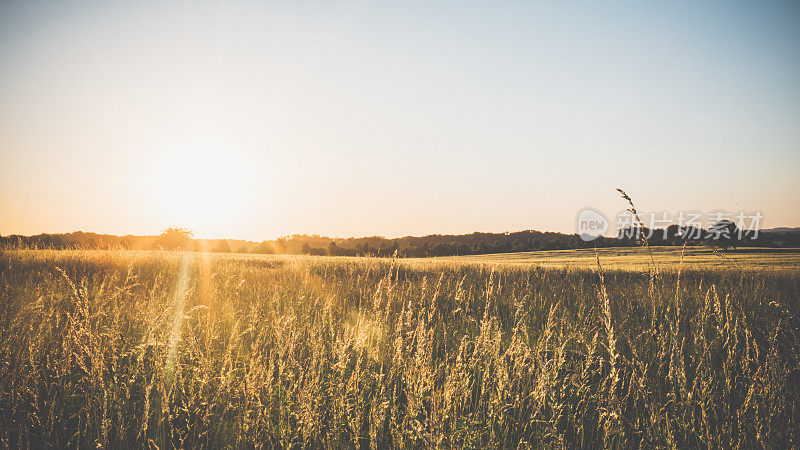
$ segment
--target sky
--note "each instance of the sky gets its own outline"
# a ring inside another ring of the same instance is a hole
[[[299,232],[332,236],[386,236],[539,230],[574,232],[579,210],[589,206],[611,217],[626,206],[614,190],[622,186],[644,211],[761,211],[764,227],[800,225],[800,2],[319,2],[96,2],[0,2],[0,235],[85,231],[115,234],[156,234],[170,226],[189,227],[198,236],[262,240]]]

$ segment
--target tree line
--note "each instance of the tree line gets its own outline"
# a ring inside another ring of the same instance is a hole
[[[335,256],[422,257],[450,256],[533,251],[630,246],[639,245],[645,237],[651,245],[708,245],[725,249],[740,247],[800,247],[800,232],[758,232],[741,232],[731,223],[721,222],[708,229],[689,228],[672,225],[664,229],[630,228],[621,230],[616,237],[602,237],[589,241],[582,240],[580,235],[529,230],[515,232],[493,233],[478,232],[460,235],[431,235],[419,237],[410,236],[395,238],[377,236],[356,238],[334,238],[315,235],[303,235],[297,234],[260,242],[237,240],[193,238],[191,230],[170,227],[156,236],[119,236],[81,232],[27,236],[0,236],[0,247],[4,248],[165,250],[253,253],[264,254],[298,254]]]

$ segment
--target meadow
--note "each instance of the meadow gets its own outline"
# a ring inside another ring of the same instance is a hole
[[[640,247],[618,247],[591,249],[559,250],[476,255],[436,258],[435,261],[444,260],[459,263],[475,263],[487,265],[514,265],[592,269],[597,267],[597,257],[601,258],[602,266],[609,269],[614,269],[648,271],[653,264],[661,270],[676,270],[680,267],[690,270],[724,269],[749,271],[758,270],[793,270],[800,271],[800,248],[767,248],[745,247],[721,253],[704,246],[692,246],[684,248],[677,246],[651,246],[650,252]]]
[[[514,448],[553,447],[666,447],[783,448],[800,446],[800,253],[738,250],[727,259],[696,249],[653,249],[653,258],[642,248],[418,259],[261,256],[166,252],[59,251],[9,251],[0,253],[0,437],[3,447],[190,448],[318,447],[367,448],[407,447]]]

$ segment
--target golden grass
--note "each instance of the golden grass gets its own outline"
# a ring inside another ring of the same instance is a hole
[[[795,259],[793,255],[742,255],[740,272],[716,265],[700,269],[690,248],[681,271],[670,265],[672,250],[652,248],[655,262],[667,266],[658,277],[619,262],[635,249],[602,249],[589,265],[583,251],[525,258],[521,262],[508,255],[396,261],[376,259],[217,255],[187,253],[27,251],[0,253],[0,439],[6,447],[359,447],[735,447],[793,447],[800,438],[800,339],[800,275],[794,270],[759,270],[779,264],[772,257]]]
[[[549,267],[565,267],[583,269],[596,267],[595,249],[577,249],[575,250],[561,250],[460,256],[423,259],[417,259],[421,262],[432,259],[437,261],[459,263],[475,263],[493,265],[529,265]],[[741,248],[725,252],[726,257],[742,270],[781,270],[800,271],[800,249],[750,248]],[[647,249],[640,247],[597,248],[604,267],[616,269],[647,271],[652,264]],[[686,247],[684,265],[690,269],[732,269],[731,263],[716,255],[706,247]],[[665,270],[676,270],[681,260],[682,248],[673,246],[651,246],[653,258],[659,268]]]

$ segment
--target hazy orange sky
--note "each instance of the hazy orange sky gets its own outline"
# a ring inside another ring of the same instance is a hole
[[[625,207],[613,189],[624,186],[643,210],[762,211],[765,226],[799,226],[800,216],[800,2],[631,2],[627,3],[419,2],[385,3],[351,2],[45,2],[0,2],[0,235],[83,230],[116,234],[154,234],[171,225],[190,227],[198,236],[264,239],[292,233],[315,233],[332,236],[404,235],[533,229],[572,232],[578,210],[590,205],[610,215]]]

